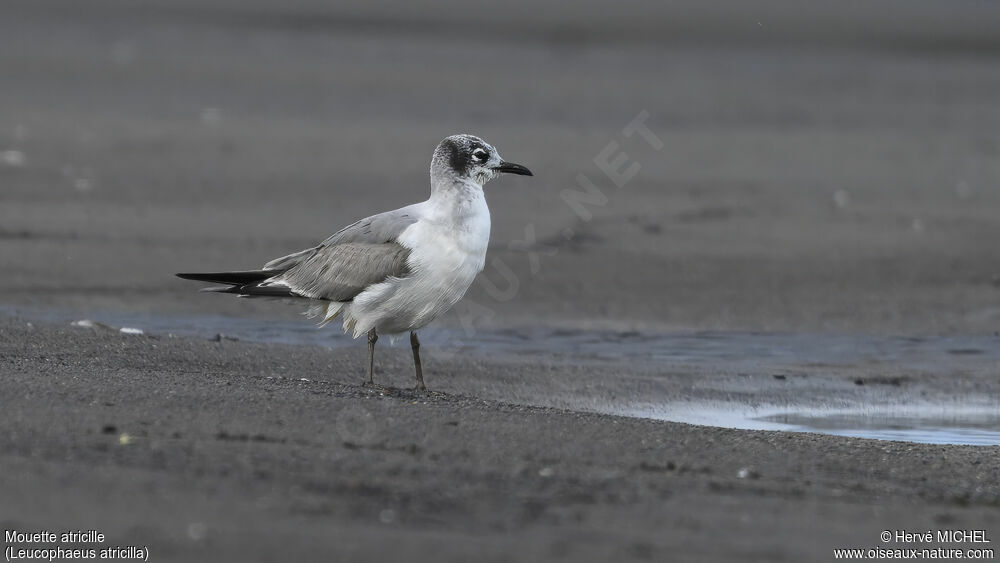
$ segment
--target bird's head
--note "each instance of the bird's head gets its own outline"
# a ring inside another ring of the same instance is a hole
[[[532,172],[522,165],[504,161],[494,147],[478,137],[466,134],[461,134],[448,137],[441,141],[435,150],[431,164],[431,179],[447,177],[461,179],[471,179],[480,186],[503,173],[532,176]]]

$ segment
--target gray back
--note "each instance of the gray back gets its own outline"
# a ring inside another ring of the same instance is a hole
[[[286,270],[306,260],[316,252],[325,247],[346,243],[355,243],[378,244],[395,242],[397,238],[407,227],[416,222],[417,218],[412,206],[367,217],[343,228],[323,241],[320,245],[278,258],[263,265],[265,270]]]
[[[265,263],[264,269],[285,272],[274,280],[287,284],[293,293],[306,297],[334,301],[349,301],[370,285],[382,282],[391,277],[405,277],[409,272],[407,261],[409,250],[396,242],[397,237],[408,227],[418,220],[412,206],[376,215],[358,221],[342,229],[315,247],[303,250]]]

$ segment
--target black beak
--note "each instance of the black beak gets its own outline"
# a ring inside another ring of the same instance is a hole
[[[527,168],[519,164],[507,162],[503,162],[498,166],[493,168],[493,170],[502,173],[508,173],[529,176],[533,176],[532,172]]]

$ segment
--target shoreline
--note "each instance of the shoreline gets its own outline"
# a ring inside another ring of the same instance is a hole
[[[608,332],[537,327],[466,331],[442,326],[421,333],[429,365],[449,364],[469,356],[494,367],[529,373],[534,367],[548,374],[545,380],[534,379],[498,386],[484,380],[471,387],[449,381],[447,391],[464,393],[474,389],[486,399],[527,405],[748,430],[778,430],[945,444],[1000,445],[1000,384],[992,374],[999,359],[995,336],[879,337],[869,335],[712,332]],[[186,338],[206,341],[288,346],[354,354],[364,346],[333,329],[317,329],[311,322],[213,316],[171,316],[72,311],[0,305],[0,318],[109,333],[129,333],[156,339]],[[400,355],[401,346],[387,337],[375,354]],[[399,385],[402,373],[385,375]]]
[[[263,560],[279,546],[297,557],[336,556],[368,561],[410,549],[416,560],[462,560],[485,549],[489,560],[571,557],[580,561],[647,556],[658,560],[678,551],[708,559],[777,560],[828,559],[833,548],[875,544],[882,529],[975,528],[999,533],[1000,447],[942,446],[781,432],[733,430],[522,405],[483,398],[478,389],[508,388],[551,376],[546,366],[525,367],[479,358],[436,362],[428,383],[439,391],[424,396],[407,390],[368,390],[357,385],[364,351],[126,334],[0,319],[0,376],[13,391],[0,398],[3,467],[0,489],[8,493],[0,519],[21,529],[63,526],[97,529],[118,541],[148,545],[156,560]],[[403,351],[390,350],[377,359],[382,382],[401,384],[410,367]],[[590,386],[586,366],[574,368],[574,380]],[[185,531],[194,524],[208,532],[191,538]],[[724,529],[727,542],[714,541]]]

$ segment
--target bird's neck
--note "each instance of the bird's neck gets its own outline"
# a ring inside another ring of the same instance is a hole
[[[471,179],[455,178],[446,178],[432,183],[432,190],[429,202],[432,208],[449,217],[458,218],[474,215],[488,214],[483,187]]]

